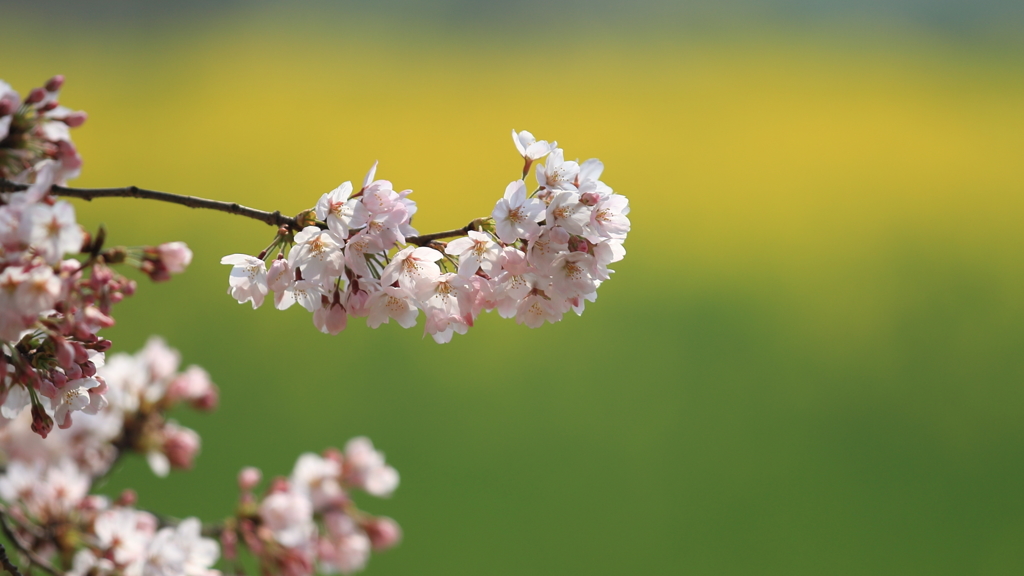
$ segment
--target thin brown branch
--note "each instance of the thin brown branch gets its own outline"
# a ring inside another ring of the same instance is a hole
[[[32,564],[38,567],[52,576],[63,576],[63,574],[55,568],[47,561],[31,550],[20,538],[11,527],[6,514],[0,513],[0,527],[5,535],[12,545],[27,557]]]
[[[283,226],[296,230],[301,228],[297,218],[283,215],[280,211],[269,212],[243,206],[237,203],[212,200],[198,197],[151,190],[131,186],[119,188],[75,188],[53,185],[50,190],[52,194],[91,201],[96,198],[113,197],[122,197],[146,199],[177,204],[192,208],[207,209],[224,212],[257,220],[273,226]],[[417,236],[406,237],[406,243],[424,246],[438,240],[467,235],[469,230],[479,229],[482,219],[477,219],[462,228]],[[0,179],[0,191],[22,191],[30,186]],[[325,224],[317,223],[323,229]]]
[[[14,576],[22,576],[22,575],[17,566],[14,565],[7,555],[5,547],[0,543],[0,563],[5,571]]]

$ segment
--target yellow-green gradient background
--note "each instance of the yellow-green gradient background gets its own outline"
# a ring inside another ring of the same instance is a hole
[[[380,176],[415,191],[420,231],[445,230],[487,213],[521,166],[508,135],[512,127],[558,141],[570,158],[604,160],[606,182],[632,201],[628,255],[584,315],[533,331],[491,315],[444,347],[394,325],[371,331],[358,319],[336,338],[317,333],[305,311],[252,310],[228,298],[223,254],[259,252],[274,230],[251,220],[128,199],[76,202],[80,222],[91,229],[104,221],[115,244],[187,241],[196,255],[188,273],[160,286],[147,283],[117,310],[116,351],[134,351],[154,332],[211,373],[222,390],[222,408],[214,415],[179,414],[205,441],[195,471],[155,480],[139,459],[129,459],[104,490],[137,487],[142,507],[214,520],[230,513],[236,499],[235,474],[244,465],[258,465],[268,477],[289,472],[298,453],[338,445],[358,434],[370,436],[402,474],[402,485],[391,500],[358,499],[367,510],[396,517],[407,533],[401,547],[371,559],[370,575],[1022,574],[1024,565],[1024,63],[1020,45],[899,22],[750,23],[709,32],[667,22],[617,24],[612,18],[573,28],[572,15],[537,9],[537,26],[513,30],[479,18],[461,26],[360,12],[264,8],[153,22],[33,18],[30,9],[6,12],[1,76],[24,93],[56,72],[67,76],[63,102],[91,114],[74,136],[86,161],[78,186],[141,186],[296,213],[344,180],[358,181],[376,159]]]

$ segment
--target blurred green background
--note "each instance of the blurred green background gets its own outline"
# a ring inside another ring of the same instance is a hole
[[[509,138],[511,127],[558,141],[570,158],[598,157],[606,163],[605,181],[632,202],[628,255],[584,315],[533,331],[491,314],[446,346],[390,325],[374,331],[357,321],[336,338],[319,334],[304,311],[252,310],[228,298],[225,253],[257,253],[273,236],[268,226],[219,214],[121,198],[76,204],[84,226],[106,223],[116,244],[187,241],[196,254],[190,272],[164,285],[147,284],[117,311],[120,323],[107,334],[121,351],[135,351],[154,332],[211,372],[222,391],[222,408],[214,415],[179,414],[205,441],[195,471],[155,480],[140,460],[127,461],[106,490],[137,487],[144,507],[212,520],[230,513],[237,495],[233,477],[244,464],[287,475],[297,455],[368,434],[402,475],[402,485],[391,500],[360,499],[366,510],[396,517],[407,535],[399,549],[372,558],[369,574],[645,574],[1024,574],[1024,45],[1024,9],[1011,2],[838,2],[800,0],[759,3],[467,2],[232,2],[107,2],[1,2],[4,54],[0,76],[24,93],[56,72],[68,76],[62,101],[91,115],[74,136],[86,161],[79,186],[136,185],[296,213],[344,180],[358,181],[377,159],[379,176],[416,191],[420,231],[445,230],[487,213],[521,165]]]

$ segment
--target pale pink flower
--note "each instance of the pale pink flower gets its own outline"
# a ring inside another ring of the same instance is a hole
[[[375,450],[370,439],[365,437],[357,437],[347,441],[344,452],[344,478],[349,484],[360,487],[370,494],[381,497],[387,497],[396,489],[399,483],[399,476],[395,469],[385,464],[385,458],[382,452]]]
[[[178,425],[171,421],[164,425],[163,434],[163,451],[167,457],[171,468],[178,469],[191,469],[195,457],[199,451],[201,443],[200,437],[195,431]]]
[[[313,324],[323,333],[336,335],[345,329],[347,324],[347,311],[342,301],[342,292],[335,286],[330,296],[322,295],[320,304],[315,310],[313,314]]]
[[[347,238],[351,230],[357,229],[366,225],[369,216],[369,212],[360,200],[350,198],[353,190],[351,182],[346,181],[329,193],[324,194],[317,203],[315,212],[318,219],[325,221],[331,231],[335,233],[337,238],[343,240]]]
[[[275,292],[275,307],[280,310],[284,310],[288,308],[293,304],[297,303],[310,312],[314,312],[321,303],[321,298],[324,294],[323,285],[319,282],[315,282],[307,280],[300,280],[295,282],[283,291],[279,292]]]
[[[384,286],[383,289],[371,295],[369,299],[369,313],[367,319],[367,325],[371,328],[377,328],[383,323],[389,323],[390,319],[395,319],[399,325],[405,328],[410,328],[415,325],[419,311],[412,296],[405,290],[399,287]]]
[[[520,155],[529,162],[542,158],[557,148],[557,142],[537,141],[533,135],[528,131],[516,132],[513,128],[512,133],[512,139]]]
[[[597,203],[590,212],[589,232],[586,237],[592,242],[597,243],[603,238],[624,239],[630,230],[630,221],[626,216],[629,212],[628,199],[622,195],[612,194]]]
[[[168,272],[175,274],[184,272],[192,260],[193,255],[192,252],[185,243],[180,241],[160,244],[157,248],[161,261]]]
[[[39,203],[27,207],[22,218],[21,232],[23,240],[32,246],[32,249],[50,264],[57,264],[65,254],[79,252],[85,237],[76,220],[73,205],[64,201],[58,201],[52,206]]]
[[[325,280],[331,277],[336,277],[342,274],[344,265],[344,257],[342,250],[344,243],[328,232],[315,226],[308,226],[294,236],[296,244],[291,249],[288,256],[288,260],[292,268],[301,268],[303,279],[308,281],[317,280]]]
[[[93,528],[99,547],[108,553],[116,564],[123,566],[141,566],[145,559],[148,545],[156,531],[157,521],[151,514],[127,508],[116,508],[99,513],[94,523]]]
[[[539,226],[537,222],[543,218],[544,210],[544,203],[535,198],[527,199],[525,184],[521,179],[509,184],[502,199],[497,202],[491,216],[495,222],[495,230],[500,241],[510,244],[521,238],[530,240],[539,232]]]
[[[71,412],[85,409],[91,405],[89,390],[100,386],[100,382],[94,378],[80,378],[73,380],[68,380],[62,385],[56,388],[56,395],[50,399],[51,408],[54,412],[53,417],[56,424],[61,428],[65,428],[70,425],[69,419]]]
[[[537,167],[536,174],[537,180],[540,187],[549,190],[576,190],[575,182],[580,171],[579,165],[573,161],[565,161],[562,149],[556,149],[551,151],[548,156],[546,165],[542,164]]]
[[[346,495],[340,484],[341,470],[341,464],[336,460],[325,458],[313,453],[305,453],[298,458],[289,479],[289,484],[309,498],[315,510],[322,510],[328,507],[344,503]]]
[[[267,274],[264,261],[258,258],[243,254],[232,254],[222,258],[220,263],[233,266],[229,278],[229,288],[228,293],[240,303],[251,302],[253,310],[261,306],[268,291]]]
[[[552,264],[552,286],[555,291],[566,298],[571,298],[594,292],[597,288],[596,269],[597,264],[595,259],[592,255],[581,252],[567,252],[559,255]]]
[[[498,266],[501,255],[501,248],[488,234],[470,230],[467,237],[459,238],[448,243],[445,249],[446,254],[459,257],[458,273],[467,278],[474,275],[479,270],[490,277],[498,271]]]
[[[278,292],[282,292],[292,286],[295,281],[295,275],[287,259],[279,257],[273,261],[267,274],[267,285],[269,289]]]
[[[390,286],[396,282],[404,289],[415,294],[421,283],[435,279],[441,272],[436,262],[444,256],[437,250],[426,247],[416,247],[410,246],[398,252],[382,272],[380,280],[382,285]]]
[[[371,277],[372,275],[366,260],[366,254],[373,254],[383,252],[383,247],[380,238],[372,235],[364,231],[360,231],[349,239],[345,248],[345,262],[347,267],[358,276],[365,277]]]
[[[272,533],[276,541],[287,547],[299,547],[310,542],[316,536],[316,528],[313,522],[313,508],[312,503],[306,495],[291,488],[287,490],[274,492],[266,497],[259,506],[259,516],[263,523]]]
[[[332,512],[325,515],[324,522],[326,533],[321,538],[317,547],[320,572],[327,574],[349,574],[363,569],[369,559],[371,548],[371,540],[362,529],[347,515],[341,512]]]
[[[435,342],[440,344],[449,343],[455,333],[465,334],[470,326],[472,318],[468,313],[464,316],[460,316],[452,313],[441,308],[425,308],[425,314],[424,335],[430,334]]]
[[[538,328],[546,321],[550,323],[554,323],[560,321],[563,313],[559,304],[553,301],[545,295],[537,293],[532,293],[522,300],[517,308],[516,320],[518,324],[525,324],[531,328]]]
[[[564,191],[554,194],[546,212],[546,223],[548,227],[561,226],[572,235],[583,235],[585,226],[590,223],[590,208],[579,202],[579,193]]]
[[[367,535],[370,539],[373,550],[378,551],[386,550],[395,546],[401,541],[402,535],[401,529],[397,522],[388,517],[377,517],[371,519],[363,524],[362,526]]]
[[[52,309],[60,295],[62,286],[59,279],[48,266],[36,266],[21,276],[14,294],[14,304],[20,313],[27,316],[34,316],[42,312]],[[0,284],[7,284],[9,280],[0,275]],[[10,267],[4,270],[5,274],[14,267]],[[18,271],[12,271],[12,274],[17,275]]]

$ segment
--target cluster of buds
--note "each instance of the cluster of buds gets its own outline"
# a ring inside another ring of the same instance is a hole
[[[349,494],[355,489],[380,497],[389,497],[398,484],[398,474],[365,436],[349,440],[343,452],[330,448],[322,456],[310,453],[300,456],[289,478],[276,478],[260,498],[252,492],[262,477],[256,468],[245,468],[238,476],[242,493],[236,518],[222,533],[225,557],[234,559],[236,545],[241,542],[258,559],[263,573],[305,576],[315,572],[325,574],[349,574],[365,567],[371,552],[385,550],[397,544],[401,537],[401,530],[396,522],[386,517],[374,517],[358,509]]]
[[[53,160],[43,160],[31,169],[35,181],[25,190],[0,194],[0,383],[0,416],[11,420],[31,405],[34,431],[45,438],[54,425],[64,429],[72,425],[72,413],[78,411],[94,414],[106,406],[106,385],[95,375],[112,343],[98,336],[98,331],[113,325],[112,306],[136,292],[135,282],[118,274],[109,266],[128,262],[149,273],[154,280],[165,280],[170,272],[181,272],[191,259],[191,252],[180,241],[151,248],[115,248],[104,250],[105,233],[101,230],[94,238],[85,233],[77,223],[73,206],[48,194],[60,167]]]
[[[83,112],[70,110],[58,104],[59,92],[64,82],[64,77],[58,75],[47,81],[44,87],[32,89],[23,101],[19,95],[10,85],[0,79],[0,178],[18,182],[28,182],[34,167],[41,160],[52,159],[56,164],[55,180],[59,183],[77,177],[81,170],[82,160],[71,139],[69,129],[82,125],[88,116]]]
[[[285,309],[296,303],[312,313],[315,327],[334,335],[346,328],[348,316],[365,317],[372,329],[393,319],[405,329],[414,326],[421,310],[425,316],[425,332],[440,343],[449,342],[454,333],[465,333],[481,311],[498,310],[499,314],[531,327],[557,321],[570,309],[582,314],[584,302],[595,300],[597,287],[611,276],[608,265],[624,258],[623,242],[630,228],[628,200],[599,180],[604,165],[596,158],[580,163],[566,160],[556,143],[539,142],[528,132],[512,132],[513,140],[524,161],[524,179],[534,162],[547,156],[549,162],[535,169],[539,187],[528,195],[523,179],[510,183],[489,218],[479,218],[464,229],[419,238],[409,224],[417,206],[408,197],[411,191],[396,192],[389,181],[375,179],[376,163],[357,192],[349,181],[321,197],[314,208],[299,215],[300,232],[282,226],[273,243],[256,257],[237,253],[223,258],[222,264],[232,265],[228,293],[239,302],[259,307],[272,290],[276,308]],[[466,236],[445,244],[441,238]]]

